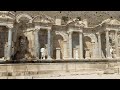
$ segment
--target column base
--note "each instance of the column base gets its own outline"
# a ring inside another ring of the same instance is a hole
[[[11,58],[9,57],[7,57],[6,60],[7,61],[11,60]]]
[[[120,59],[120,57],[115,57],[115,59]]]
[[[69,58],[65,57],[62,59],[66,60]]]
[[[82,57],[80,58],[78,59],[85,59]]]
[[[5,57],[1,58],[0,57],[0,61],[6,61],[5,58]]]
[[[112,57],[107,57],[107,59],[112,59]]]
[[[73,60],[75,58],[68,58],[69,60]]]
[[[36,57],[36,59],[39,59],[39,57]]]
[[[54,60],[50,57],[48,57],[47,60]]]

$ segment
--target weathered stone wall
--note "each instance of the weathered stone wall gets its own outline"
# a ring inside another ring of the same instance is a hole
[[[25,63],[21,64],[23,63],[19,64],[1,64],[0,67],[0,76],[14,76],[27,75],[40,74],[44,73],[42,74],[49,73],[59,71],[66,71],[64,72],[69,71],[69,72],[72,71],[78,71],[78,72],[82,70],[84,71],[85,70],[99,71],[99,70],[103,71],[107,69],[108,68],[108,64],[110,63],[100,62],[86,62],[88,63],[84,62],[83,63],[81,62],[75,62],[71,63]]]

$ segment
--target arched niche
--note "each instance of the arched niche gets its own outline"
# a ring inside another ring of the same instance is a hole
[[[58,35],[62,36],[63,40],[66,41],[67,41],[68,37],[67,34],[66,34],[63,32],[56,31],[56,33],[55,31],[56,35]]]
[[[84,58],[88,59],[92,57],[92,52],[93,54],[92,47],[93,49],[92,45],[92,41],[91,37],[87,36],[84,36],[84,44],[83,42],[84,46]]]
[[[56,35],[55,38],[54,45],[53,54],[53,58],[56,59],[63,59],[64,49],[64,38],[59,34],[60,35]]]

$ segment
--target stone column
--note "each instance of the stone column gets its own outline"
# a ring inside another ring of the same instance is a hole
[[[69,32],[69,59],[72,59],[72,32]]]
[[[64,41],[64,59],[67,59],[67,41]]]
[[[96,58],[96,57],[95,53],[96,54],[95,48],[96,49],[95,45],[95,41],[92,41],[92,58]]]
[[[39,59],[40,52],[40,48],[39,37],[39,30],[37,28],[35,31],[35,49],[36,55],[36,59]]]
[[[80,48],[79,46],[80,52],[80,57],[79,55],[80,59],[83,59],[83,39],[81,31],[79,34],[79,44]]]
[[[118,37],[117,32],[119,31],[115,31],[115,46],[116,54],[116,58],[120,57],[119,56],[119,52],[118,45]]]
[[[11,54],[12,50],[12,28],[10,28],[8,34],[8,51],[7,60],[10,60],[11,58],[11,56],[12,52]]]
[[[109,38],[109,31],[107,29],[106,34],[106,57],[109,58],[110,58],[110,51]]]
[[[48,58],[46,59],[52,59],[51,56],[51,32],[50,34],[51,30],[52,29],[48,29]]]
[[[100,59],[102,54],[101,49],[101,34],[100,33],[96,34],[98,35],[98,49],[99,53],[99,57]]]

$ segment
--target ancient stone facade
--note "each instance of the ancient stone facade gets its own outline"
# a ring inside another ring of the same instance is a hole
[[[80,20],[77,18],[69,20],[65,23],[61,24],[62,19],[55,19],[43,14],[32,16],[26,13],[20,13],[18,14],[7,11],[1,11],[0,14],[0,59],[1,61],[5,60],[34,60],[32,59],[41,60],[71,60],[100,59],[120,59],[120,23],[118,20],[114,19],[109,19],[105,20],[98,25],[91,27],[88,26],[86,18],[85,20]]]

